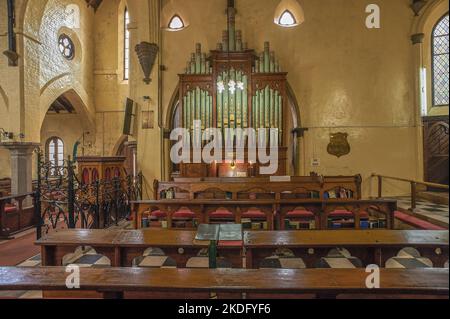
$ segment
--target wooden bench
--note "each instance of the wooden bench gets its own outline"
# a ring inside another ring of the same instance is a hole
[[[36,225],[35,211],[33,206],[25,207],[25,201],[34,195],[34,193],[19,195],[0,198],[0,238],[5,239],[11,238],[16,234],[31,228]]]
[[[339,231],[315,231],[293,232],[285,231],[263,232],[244,232],[244,245],[246,252],[246,258],[247,268],[259,268],[261,261],[273,255],[278,248],[290,249],[298,257],[302,259],[307,268],[314,268],[320,258],[325,257],[332,248],[345,248],[355,257],[359,258],[365,266],[375,264],[381,267],[385,267],[386,261],[395,256],[402,248],[412,247],[418,250],[424,258],[429,258],[433,263],[434,267],[442,268],[449,259],[449,231],[429,231],[407,230],[403,231],[377,230],[368,231],[358,230],[349,231],[343,230]]]
[[[402,270],[382,269],[380,273],[380,289],[367,289],[366,280],[369,274],[363,269],[351,270],[347,269],[341,270],[332,269],[283,271],[284,270],[205,270],[171,269],[141,269],[119,268],[95,269],[80,269],[81,289],[75,290],[66,288],[66,280],[69,275],[64,267],[46,267],[44,268],[0,268],[0,290],[36,290],[59,292],[61,297],[80,296],[88,292],[98,292],[98,297],[109,298],[159,298],[176,297],[180,299],[207,299],[211,293],[217,293],[219,298],[238,297],[245,293],[249,296],[261,296],[265,298],[283,298],[289,296],[306,294],[314,298],[335,298],[341,295],[368,295],[374,297],[386,295],[397,297],[420,297],[429,296],[443,298],[448,298],[449,290],[449,269],[428,269]],[[270,278],[279,280],[268,280]]]
[[[10,195],[11,191],[11,179],[9,178],[3,178],[5,179],[0,179],[0,197],[5,197]]]
[[[181,211],[191,212],[190,218],[198,224],[210,222],[217,212],[224,212],[229,215],[229,221],[241,224],[243,217],[252,217],[251,211],[261,215],[267,224],[267,230],[285,229],[285,222],[291,212],[306,211],[315,222],[314,228],[323,230],[330,229],[329,220],[334,214],[339,215],[339,211],[351,215],[350,217],[353,221],[351,228],[361,229],[361,220],[372,214],[376,214],[386,222],[383,228],[393,229],[394,223],[394,213],[397,209],[397,202],[393,200],[330,200],[308,199],[260,199],[254,200],[196,199],[192,200],[188,199],[182,200],[175,199],[171,200],[161,200],[138,201],[132,202],[132,210],[134,214],[135,229],[142,228],[142,218],[144,214],[152,215],[153,213],[167,222],[167,228],[177,228],[173,224],[174,219]]]
[[[42,263],[43,266],[61,266],[63,261],[63,257],[74,252],[79,247],[92,247],[99,254],[106,256],[110,260],[112,267],[131,267],[134,259],[143,256],[143,253],[149,248],[159,248],[163,250],[166,255],[171,257],[176,261],[177,267],[182,268],[186,267],[187,262],[191,257],[196,257],[199,251],[209,246],[209,242],[200,242],[195,240],[196,232],[192,231],[148,230],[64,230],[62,231],[56,231],[44,237],[35,243],[41,247]],[[219,242],[218,247],[218,255],[228,260],[236,268],[242,268],[243,264],[242,259],[242,242],[235,243]]]
[[[234,268],[242,268],[243,248],[247,251],[245,255],[247,268],[258,268],[262,260],[273,255],[278,248],[289,249],[298,257],[302,258],[307,268],[314,268],[319,259],[326,256],[331,249],[338,248],[347,248],[352,255],[360,259],[364,265],[375,264],[384,267],[387,260],[395,256],[403,248],[412,247],[417,249],[423,257],[428,258],[433,262],[434,267],[442,268],[448,260],[449,231],[392,231],[388,230],[358,231],[343,231],[314,231],[294,232],[290,231],[260,232],[256,231],[244,232],[244,243],[233,243],[219,242],[218,249],[218,255],[229,260]],[[94,248],[98,253],[108,257],[113,267],[131,267],[134,258],[142,256],[145,250],[149,248],[159,248],[176,261],[177,267],[185,268],[188,260],[196,256],[201,249],[208,247],[209,242],[199,242],[195,240],[195,232],[191,231],[156,230],[139,230],[135,231],[119,230],[66,230],[51,233],[35,243],[41,247],[43,266],[62,266],[63,257],[75,251],[78,247],[87,246]]]

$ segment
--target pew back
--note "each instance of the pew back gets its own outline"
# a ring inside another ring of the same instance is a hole
[[[383,294],[448,296],[449,290],[449,271],[441,269],[390,270],[382,268],[380,276],[381,284],[381,289],[367,289],[366,284],[367,273],[362,269],[358,270],[348,269],[294,270],[289,272],[280,270],[233,270],[143,269],[107,268],[103,269],[80,269],[81,284],[80,291],[93,291],[98,292],[105,298],[125,298],[127,292],[142,293],[150,293],[153,298],[158,291],[162,296],[166,293],[175,293],[187,299],[191,299],[197,293],[234,293],[242,297],[242,293],[261,294],[269,298],[274,295],[313,294],[318,297],[324,296],[328,298],[336,297],[340,294],[359,294],[376,295]],[[67,274],[64,267],[45,267],[43,268],[0,268],[0,290],[33,290],[58,291],[70,293],[66,285]],[[267,278],[278,278],[281,280],[267,280]]]
[[[261,198],[270,199],[297,199],[301,198],[306,199],[361,199],[361,184],[362,180],[360,175],[354,176],[333,176],[328,177],[318,176],[308,176],[288,177],[289,181],[273,181],[270,177],[250,178],[200,178],[196,179],[188,178],[178,178],[171,182],[166,182],[154,181],[154,199],[228,199],[252,199],[248,196],[253,196],[257,198],[259,194],[267,194]]]

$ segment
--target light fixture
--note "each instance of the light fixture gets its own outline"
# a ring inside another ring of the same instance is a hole
[[[282,27],[290,28],[291,27],[295,27],[301,24],[305,21],[304,12],[297,0],[282,0],[275,11],[274,23]]]
[[[180,0],[170,0],[163,8],[161,14],[161,28],[167,31],[173,31],[171,32],[179,31],[183,30],[189,26],[189,23],[186,16],[182,10],[183,6],[176,3]]]

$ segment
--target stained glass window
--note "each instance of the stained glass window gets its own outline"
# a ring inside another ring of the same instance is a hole
[[[130,21],[129,13],[127,8],[125,8],[124,17],[124,80],[128,80],[129,78],[130,55],[130,34],[128,29],[128,25]]]
[[[75,54],[75,50],[73,42],[70,38],[70,37],[65,34],[61,34],[58,41],[58,47],[60,52],[66,59],[71,60],[73,59]]]
[[[433,80],[432,84],[433,102],[433,106],[441,106],[449,104],[449,15],[447,14],[441,18],[433,29],[432,40],[432,64]]]

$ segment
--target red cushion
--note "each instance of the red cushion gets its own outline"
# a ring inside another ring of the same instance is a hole
[[[14,206],[6,205],[5,210],[6,213],[12,213],[17,212],[17,208]]]
[[[163,218],[167,218],[167,214],[168,213],[164,212],[158,210],[156,211],[151,212],[151,217],[157,218],[159,219]]]
[[[315,216],[313,212],[304,210],[293,210],[295,211],[288,212],[286,216],[286,217],[297,218],[310,218]]]
[[[329,214],[329,217],[354,217],[354,214],[351,212],[344,210],[335,210]]]
[[[188,210],[181,210],[175,213],[174,213],[172,217],[175,219],[179,218],[184,219],[191,219],[195,218],[195,213],[192,212]]]
[[[369,219],[370,217],[369,213],[365,211],[361,211],[360,214],[360,218],[363,219]]]
[[[234,218],[234,214],[231,212],[227,210],[219,209],[220,210],[216,210],[216,211],[209,214],[210,218],[225,219],[232,218],[230,219]]]
[[[257,210],[251,210],[242,214],[242,218],[253,219],[264,219],[266,218],[266,214],[264,212]]]
[[[395,216],[395,217],[405,223],[418,228],[422,230],[448,230],[444,228],[433,224],[423,220],[417,218],[399,211],[394,212]]]

